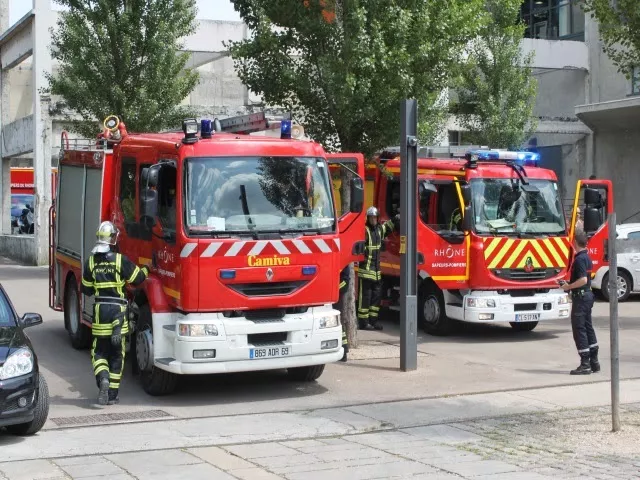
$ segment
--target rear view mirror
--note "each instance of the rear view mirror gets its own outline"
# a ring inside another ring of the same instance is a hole
[[[602,206],[602,196],[597,189],[589,188],[585,188],[584,193],[584,201],[587,206],[592,206],[598,208]]]
[[[601,218],[600,212],[597,208],[587,207],[584,210],[584,221],[583,219],[584,232],[588,234],[596,232],[599,229],[603,222]]]
[[[425,180],[421,180],[419,184],[419,195],[422,196],[428,193],[437,193],[437,189],[435,185],[434,185],[430,182]]]
[[[350,213],[361,213],[363,209],[364,203],[364,187],[363,183],[362,178],[358,177],[353,177],[350,182]]]
[[[156,188],[158,184],[160,168],[161,170],[162,166],[160,165],[154,165],[148,168],[143,168],[141,173],[142,177],[143,183],[146,187]]]
[[[466,206],[464,210],[464,216],[462,222],[462,228],[464,232],[468,232],[472,230],[472,207],[470,206]]]
[[[155,224],[155,220],[157,216],[158,206],[158,195],[156,191],[149,188],[144,188],[141,193],[141,222],[145,225],[149,227],[153,226]]]
[[[36,313],[25,313],[20,321],[22,328],[26,328],[40,324],[43,322],[41,315]]]
[[[463,199],[464,205],[466,206],[470,204],[472,200],[472,196],[471,187],[468,185],[461,185],[461,191]]]

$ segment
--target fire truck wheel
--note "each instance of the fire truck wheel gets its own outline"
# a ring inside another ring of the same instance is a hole
[[[627,300],[631,294],[632,286],[632,280],[629,274],[625,271],[618,269],[618,282],[617,286],[618,300],[619,302],[623,302]],[[605,300],[608,302],[610,298],[609,291],[609,273],[606,273],[603,278],[602,283],[603,288],[601,289],[601,293]]]
[[[64,313],[65,326],[68,332],[73,348],[79,350],[89,348],[91,341],[91,333],[89,328],[81,322],[81,317],[80,304],[78,290],[76,281],[74,277],[70,277],[66,284],[65,290]]]
[[[178,375],[160,369],[153,366],[153,342],[152,331],[151,310],[149,305],[146,303],[139,307],[139,314],[138,323],[136,331],[136,356],[137,368],[144,391],[148,394],[154,396],[159,396],[171,394],[175,389],[177,385]]]
[[[288,369],[288,375],[290,380],[297,381],[311,382],[317,380],[322,374],[326,365],[315,365],[313,366],[292,368]]]
[[[516,331],[533,331],[536,327],[538,324],[538,322],[510,322],[511,327]]]
[[[446,315],[444,304],[444,297],[437,287],[430,285],[425,285],[420,289],[418,305],[419,318],[422,327],[425,332],[431,335],[438,336],[443,336],[450,333],[451,325],[451,321]]]

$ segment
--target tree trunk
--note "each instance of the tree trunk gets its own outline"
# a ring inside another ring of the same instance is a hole
[[[356,319],[355,292],[356,278],[354,272],[353,264],[349,264],[349,286],[346,291],[342,302],[343,310],[341,313],[341,319],[346,328],[348,343],[350,348],[357,348],[358,344],[357,334],[358,330],[357,317]],[[341,212],[345,212],[349,210],[350,204],[350,181],[352,174],[346,168],[341,168],[341,184],[340,188],[341,202]],[[349,246],[342,246],[343,249]]]

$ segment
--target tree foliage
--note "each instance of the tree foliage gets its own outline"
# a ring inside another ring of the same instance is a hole
[[[603,49],[617,67],[619,71],[629,78],[634,67],[640,67],[640,3],[636,0],[586,0],[584,8],[589,13],[599,22],[600,35],[604,44]]]
[[[519,21],[520,0],[487,0],[484,23],[479,36],[469,44],[467,61],[462,64],[457,88],[459,97],[457,108],[463,128],[469,132],[471,143],[489,146],[493,148],[518,148],[536,128],[533,112],[537,90],[537,81],[533,78],[531,68],[533,54],[523,55],[521,45],[525,27]]]
[[[381,148],[399,143],[399,102],[406,97],[418,99],[423,140],[431,141],[441,125],[446,104],[441,97],[453,67],[459,60],[462,49],[477,33],[484,0],[278,0],[231,0],[252,33],[250,39],[229,44],[239,76],[250,89],[263,97],[266,103],[285,106],[304,121],[305,131],[329,150],[360,151],[370,156]]]
[[[53,58],[59,62],[58,72],[48,77],[50,94],[62,96],[62,109],[81,117],[83,122],[73,124],[71,128],[85,135],[96,135],[96,123],[111,114],[116,114],[125,122],[130,131],[155,131],[171,126],[187,112],[180,104],[196,86],[198,79],[197,72],[185,68],[190,54],[178,52],[182,47],[181,40],[196,30],[196,11],[195,0],[54,0],[59,4],[68,8],[63,11],[53,34],[51,47]]]

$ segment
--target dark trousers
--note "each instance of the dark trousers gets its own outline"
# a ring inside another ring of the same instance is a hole
[[[342,314],[344,309],[345,304],[344,300],[346,293],[346,288],[341,290],[339,295],[339,299],[337,303],[332,306]],[[341,322],[342,326],[342,343],[343,347],[348,347],[348,340],[346,330],[346,325],[343,319]]]
[[[100,385],[100,381],[105,378],[109,380],[109,390],[110,396],[117,395],[122,376],[125,353],[125,338],[122,337],[121,345],[115,346],[111,344],[111,337],[100,337],[94,336],[91,353],[94,372],[98,386]]]
[[[359,278],[358,301],[358,308],[357,315],[360,326],[366,325],[368,323],[375,325],[378,320],[381,300],[382,282],[380,281]]]
[[[595,332],[592,323],[592,309],[594,302],[594,295],[590,290],[582,296],[574,296],[573,301],[571,319],[573,335],[578,353],[588,353],[590,349],[598,346]]]

